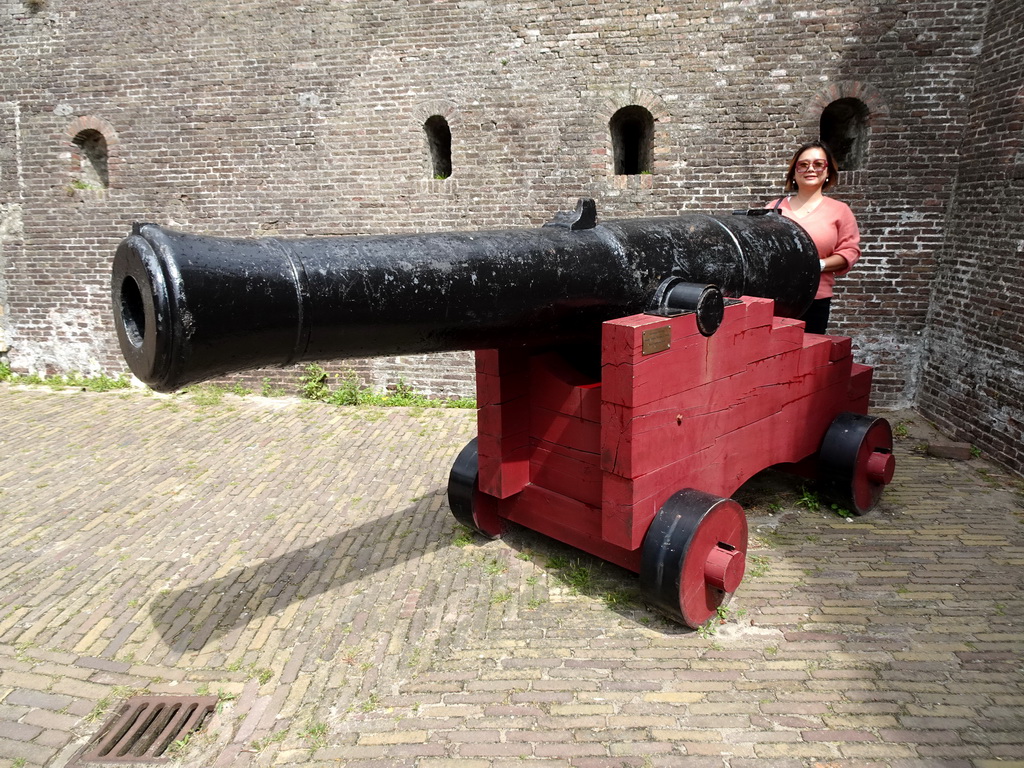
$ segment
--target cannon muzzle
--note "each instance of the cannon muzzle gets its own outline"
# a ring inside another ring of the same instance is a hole
[[[548,225],[533,229],[381,236],[239,239],[188,234],[139,223],[117,249],[112,270],[112,302],[120,347],[133,374],[153,388],[162,392],[235,371],[318,360],[598,341],[603,321],[648,310],[688,291],[666,288],[667,282],[715,286],[727,297],[748,295],[774,299],[779,316],[800,316],[813,298],[819,275],[816,248],[803,228],[777,214],[712,216],[700,214],[597,222],[593,201],[581,200],[574,214],[560,214]]]

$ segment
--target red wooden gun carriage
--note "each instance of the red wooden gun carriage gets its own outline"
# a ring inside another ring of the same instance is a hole
[[[744,573],[748,530],[743,509],[730,497],[745,481],[766,468],[780,465],[817,481],[827,496],[857,515],[873,507],[895,470],[888,422],[867,415],[872,369],[853,362],[850,338],[805,333],[796,317],[811,302],[817,282],[817,253],[807,233],[790,220],[761,210],[720,217],[700,215],[598,222],[593,201],[581,199],[574,213],[562,213],[541,229],[395,236],[241,240],[177,233],[152,225],[138,225],[116,252],[112,281],[114,315],[122,351],[134,374],[155,389],[168,390],[227,372],[311,360],[476,349],[478,436],[457,455],[447,491],[455,519],[489,537],[500,535],[505,520],[516,523],[639,573],[642,595],[667,615],[697,628],[739,587]]]

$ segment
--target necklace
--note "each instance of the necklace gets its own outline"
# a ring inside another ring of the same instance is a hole
[[[821,203],[824,198],[823,196],[819,196],[816,200],[803,203],[799,208],[794,208],[792,200],[790,202],[790,209],[794,216],[801,219],[805,218],[814,212]]]

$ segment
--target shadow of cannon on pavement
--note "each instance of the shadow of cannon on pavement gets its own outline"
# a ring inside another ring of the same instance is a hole
[[[364,591],[357,584],[365,580],[374,585],[390,570],[421,557],[432,548],[447,546],[447,537],[455,525],[446,504],[433,504],[443,489],[434,489],[419,501],[400,510],[364,522],[308,544],[296,546],[279,555],[246,565],[240,565],[219,576],[166,592],[150,606],[150,615],[155,629],[175,654],[208,649],[213,642],[228,650],[233,647],[238,636],[269,617],[282,614],[296,603],[307,601],[319,614],[334,613],[344,617],[346,611],[335,603],[323,604],[320,599],[326,592],[337,592],[341,601]],[[308,538],[317,528],[303,536],[301,532],[297,539]]]

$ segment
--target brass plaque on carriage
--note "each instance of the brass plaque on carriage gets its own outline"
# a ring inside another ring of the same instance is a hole
[[[671,345],[671,326],[662,326],[660,327],[642,331],[642,354],[646,356],[669,349]]]

